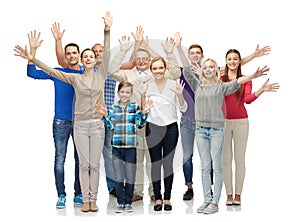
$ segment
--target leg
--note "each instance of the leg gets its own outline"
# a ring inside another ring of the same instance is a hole
[[[100,121],[90,123],[90,147],[89,145],[90,153],[90,160],[89,158],[90,166],[90,176],[89,174],[90,182],[90,200],[92,201],[96,201],[97,199],[100,175],[100,160],[104,143],[104,124],[102,120],[98,120]]]
[[[212,160],[211,153],[209,134],[209,128],[200,127],[196,127],[196,141],[201,163],[201,173],[203,190],[204,198],[204,202],[209,203],[213,202],[212,201],[211,190],[211,178],[210,173]]]
[[[103,151],[103,155],[105,170],[107,187],[109,192],[111,192],[115,187],[115,183],[114,172],[112,164],[112,148],[111,144],[112,132],[110,129],[105,126],[105,135]]]
[[[89,175],[89,167],[90,169],[89,161],[90,157],[88,156],[90,155],[89,150],[89,142],[88,127],[87,123],[79,121],[74,122],[74,142],[75,142],[78,155],[79,159],[79,175],[82,194],[83,202],[90,202]]]
[[[125,204],[127,204],[131,205],[132,203],[132,199],[134,190],[134,186],[136,173],[136,148],[126,148],[125,153],[125,196]]]
[[[68,142],[72,128],[72,124],[69,120],[70,124],[65,120],[58,119],[54,119],[53,122],[53,135],[55,148],[55,152],[54,171],[56,188],[58,196],[62,194],[66,195],[65,191],[64,176],[64,165],[66,157],[67,152],[67,148]]]
[[[123,205],[125,204],[125,189],[124,185],[125,175],[125,171],[124,164],[125,158],[123,153],[124,149],[120,148],[117,148],[113,147],[112,152],[112,162],[115,174],[116,189],[117,201],[118,204]]]
[[[173,182],[174,175],[173,168],[173,163],[175,152],[176,147],[177,145],[179,134],[177,122],[174,123],[167,126],[167,130],[165,136],[163,140],[163,162],[164,182],[164,198],[165,202],[166,200],[169,201],[164,203],[170,204],[171,194]]]
[[[235,126],[234,127],[234,148],[235,170],[235,192],[236,196],[239,195],[236,199],[238,198],[238,201],[240,201],[240,196],[242,192],[244,182],[245,174],[245,168],[246,170],[245,163],[245,157],[247,144],[249,129],[249,124],[248,119],[242,119],[237,121]]]
[[[231,196],[231,199],[233,194],[232,177],[232,159],[233,155],[232,150],[232,136],[233,134],[232,129],[233,121],[229,120],[226,120],[225,123],[225,133],[224,142],[223,161],[223,169],[224,183],[227,196],[228,195],[232,195]],[[229,196],[229,200],[230,200],[230,196]]]

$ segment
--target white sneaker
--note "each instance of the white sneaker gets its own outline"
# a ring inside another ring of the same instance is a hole
[[[205,202],[197,209],[197,213],[203,213],[203,211],[211,204],[209,203]]]
[[[218,206],[211,204],[206,208],[204,209],[203,213],[206,214],[213,214],[217,212],[218,212]]]

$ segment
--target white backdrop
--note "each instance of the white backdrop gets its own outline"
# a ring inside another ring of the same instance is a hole
[[[150,39],[163,39],[173,36],[175,32],[180,31],[183,38],[182,43],[186,47],[197,42],[203,47],[205,58],[212,57],[222,66],[225,61],[225,54],[228,49],[237,48],[244,57],[253,52],[257,44],[261,46],[269,45],[272,49],[270,55],[256,59],[243,67],[243,74],[251,73],[259,66],[268,65],[271,69],[269,73],[270,82],[279,82],[282,88],[276,93],[266,93],[248,107],[250,126],[250,133],[247,154],[247,169],[244,192],[245,202],[250,203],[237,214],[226,215],[230,220],[271,219],[299,218],[296,207],[299,199],[299,146],[298,141],[299,111],[298,86],[299,22],[300,18],[296,0],[275,1],[257,0],[247,1],[229,0],[225,1],[221,0],[199,1],[195,0],[177,1],[165,1],[153,0],[149,2],[132,0],[125,1],[109,0],[61,1],[16,0],[6,2],[0,15],[1,39],[0,43],[2,67],[2,78],[0,90],[1,102],[1,115],[4,121],[1,122],[1,181],[0,185],[2,196],[0,218],[8,218],[8,221],[26,219],[39,219],[44,221],[65,220],[71,221],[84,219],[68,214],[60,218],[53,208],[56,200],[53,170],[54,152],[51,127],[54,109],[54,91],[51,81],[36,81],[25,76],[27,61],[14,56],[13,48],[17,44],[23,45],[28,44],[27,33],[33,30],[42,32],[43,45],[38,49],[37,57],[51,66],[57,66],[54,47],[54,41],[50,28],[54,22],[60,22],[62,28],[67,30],[62,41],[64,45],[70,42],[76,42],[83,49],[103,40],[103,22],[101,18],[108,9],[113,16],[113,24],[111,28],[111,48],[117,47],[119,38],[123,35],[131,35],[135,30],[136,26],[141,25]],[[182,179],[179,183],[179,193],[174,193],[172,199],[182,199],[182,192],[185,190],[181,169],[176,172],[175,177]],[[200,216],[194,209],[194,214],[186,215],[173,211],[169,217],[188,216],[195,220]],[[73,173],[68,172],[66,176],[70,197],[72,193]],[[138,217],[108,218],[112,220],[136,220],[146,219],[146,214]],[[223,219],[225,209],[221,209],[219,213],[204,219],[213,220]],[[253,81],[253,89],[257,90],[268,77],[264,77]],[[83,218],[92,220],[106,218],[107,214],[100,209],[99,216]],[[70,150],[66,165],[71,169],[73,162]],[[203,196],[199,195],[194,208],[201,204]],[[195,189],[202,193],[201,183],[199,180]],[[107,190],[102,176],[102,190]],[[197,152],[194,159],[200,159]]]

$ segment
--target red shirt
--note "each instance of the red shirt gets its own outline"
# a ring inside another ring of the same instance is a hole
[[[234,93],[225,97],[223,107],[223,112],[225,119],[235,119],[248,118],[247,110],[246,109],[244,103],[249,104],[253,102],[253,101],[257,99],[256,95],[252,92],[252,81],[250,80],[242,85],[242,91],[239,103],[237,98],[236,93]]]

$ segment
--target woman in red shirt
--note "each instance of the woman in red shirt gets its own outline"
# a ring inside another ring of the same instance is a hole
[[[260,96],[263,92],[275,92],[279,87],[278,83],[268,84],[269,78],[262,86],[260,89],[253,93],[252,92],[252,82],[251,80],[243,84],[235,93],[225,97],[223,109],[225,120],[225,139],[223,155],[223,171],[224,181],[227,197],[226,205],[241,205],[241,194],[242,192],[245,174],[245,155],[248,137],[249,129],[248,115],[244,103],[250,104]],[[222,82],[227,82],[233,80],[242,76],[241,65],[241,56],[238,50],[234,49],[230,49],[226,54],[226,64],[224,74],[222,77]],[[232,162],[233,156],[234,154],[235,166],[235,189],[233,191],[232,176]],[[234,191],[235,191],[235,197],[233,197]]]

